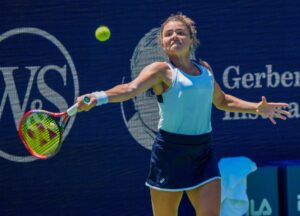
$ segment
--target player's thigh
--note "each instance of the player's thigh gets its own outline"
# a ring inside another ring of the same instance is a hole
[[[178,209],[183,193],[184,192],[177,192],[161,191],[150,188],[151,200],[152,204],[153,214],[155,216],[176,216],[177,214]]]
[[[220,179],[215,179],[195,189],[186,192],[197,214],[197,216],[219,216],[220,212],[221,198],[221,183]]]

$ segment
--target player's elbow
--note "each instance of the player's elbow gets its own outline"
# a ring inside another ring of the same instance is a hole
[[[224,110],[223,111],[225,110],[225,106],[224,103],[220,102],[216,102],[218,103],[213,103],[216,108],[220,110]]]
[[[226,103],[225,96],[221,97],[214,98],[213,103],[214,105],[217,109],[225,111],[226,109]]]

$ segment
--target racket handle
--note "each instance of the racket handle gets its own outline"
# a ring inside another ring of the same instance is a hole
[[[72,106],[66,111],[69,116],[72,116],[76,114],[77,112],[77,103]],[[83,100],[85,104],[88,104],[90,102],[90,98],[87,96],[85,96]]]
[[[66,111],[69,116],[72,116],[76,114],[77,112],[77,103],[72,106]]]

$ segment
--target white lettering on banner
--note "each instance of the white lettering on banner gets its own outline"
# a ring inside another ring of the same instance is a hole
[[[39,68],[28,68],[30,72],[30,77],[29,82],[28,82],[24,100],[22,104],[23,105],[20,105],[21,103],[19,99],[15,83],[13,76],[13,72],[19,68],[17,67],[0,67],[0,72],[2,72],[4,78],[5,86],[4,94],[3,95],[0,106],[0,121],[1,119],[5,103],[9,97],[10,104],[13,112],[14,121],[16,129],[20,118],[21,118],[25,111],[28,101],[29,96],[32,86],[34,77],[38,69]]]
[[[61,96],[53,89],[50,88],[47,84],[44,77],[45,77],[46,72],[50,70],[59,72],[64,81],[64,85],[66,85],[66,65],[60,68],[60,67],[53,65],[49,65],[41,68],[38,66],[29,66],[24,68],[30,71],[30,78],[27,84],[27,88],[23,102],[21,103],[19,98],[16,86],[13,76],[14,71],[18,70],[18,67],[0,67],[0,73],[2,72],[4,78],[5,86],[4,93],[0,105],[0,121],[3,114],[3,111],[6,101],[9,100],[12,111],[13,116],[16,130],[18,130],[18,123],[25,111],[27,107],[30,94],[34,80],[36,74],[38,73],[36,81],[40,92],[43,96],[62,111],[67,109],[68,106],[66,100]],[[42,109],[41,104],[39,98],[31,102],[31,109]]]
[[[272,210],[271,206],[266,198],[264,198],[260,204],[259,208],[257,209],[256,210],[255,202],[252,198],[250,201],[249,212],[248,211],[247,216],[265,216],[272,215]]]
[[[255,120],[259,117],[265,119],[267,118],[265,117],[257,115],[259,114],[254,114],[235,112],[231,112],[225,111],[224,114],[224,118],[223,116],[222,120]],[[300,118],[300,114],[299,105],[297,102],[290,102],[287,108],[287,109],[290,113],[290,115],[288,118],[292,119],[295,118]]]
[[[63,80],[63,85],[66,86],[67,84],[67,75],[66,64],[62,67],[61,67],[54,65],[47,65],[41,69],[38,75],[37,82],[37,84],[39,91],[43,96],[46,99],[56,106],[59,110],[59,112],[62,112],[68,109],[68,105],[66,100],[58,93],[53,89],[48,86],[45,80],[45,74],[49,71],[53,72],[54,71],[58,72],[61,76]]]
[[[238,89],[243,88],[247,89],[254,88],[276,88],[281,86],[285,88],[294,87],[300,87],[300,72],[296,71],[292,72],[287,71],[280,73],[273,71],[271,63],[266,66],[266,72],[254,73],[245,73],[241,76],[240,70],[240,66],[230,66],[225,69],[223,75],[223,82],[224,86],[228,89]]]
[[[75,91],[71,93],[75,100],[79,93],[79,83],[76,69],[73,61],[69,53],[61,42],[52,35],[45,31],[37,28],[25,27],[23,28],[16,28],[8,31],[0,35],[0,43],[11,37],[22,34],[39,36],[45,39],[57,48],[63,56],[65,64],[62,66],[51,64],[43,66],[26,66],[21,68],[17,65],[7,66],[0,66],[0,74],[2,73],[5,85],[3,94],[2,95],[2,100],[0,97],[0,123],[4,113],[5,105],[9,102],[12,112],[14,124],[17,133],[19,119],[20,120],[27,108],[28,109],[42,109],[42,100],[47,100],[55,106],[61,112],[67,109],[69,106],[63,95],[61,95],[47,84],[46,75],[49,71],[58,73],[61,78],[63,87],[67,85],[67,83],[72,83]],[[24,83],[26,86],[26,91],[23,101],[19,96],[17,84],[14,79],[14,74],[18,71],[25,71],[30,73],[28,82]],[[37,158],[30,156],[16,156],[0,150],[0,157],[15,162],[28,162],[35,161]],[[31,93],[32,87],[34,83],[36,83],[38,90],[42,97],[29,101]],[[75,118],[72,118],[64,132],[64,137],[66,137],[72,126]],[[39,62],[32,62],[35,58],[27,56],[23,58],[28,61],[28,65],[39,65]],[[67,73],[71,74],[71,78],[73,82],[67,82]],[[15,50],[19,50],[17,46]],[[69,101],[73,101],[71,97]]]

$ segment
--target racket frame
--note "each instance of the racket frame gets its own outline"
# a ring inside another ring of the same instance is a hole
[[[66,126],[71,116],[75,116],[77,112],[77,108],[78,104],[76,102],[74,105],[70,107],[67,111],[58,113],[46,111],[47,110],[38,109],[34,109],[30,110],[24,114],[19,122],[18,129],[18,133],[21,140],[30,154],[38,158],[43,159],[47,159],[50,157],[52,157],[60,151],[61,145],[63,141],[63,133]],[[24,133],[23,135],[22,129],[22,125],[23,121],[32,113],[44,113],[50,116],[55,117],[64,117],[59,123],[55,120],[54,120],[57,125],[59,126],[60,134],[60,139],[58,145],[58,146],[53,154],[49,156],[36,153],[25,140]],[[89,104],[91,99],[87,96],[84,97],[84,102],[85,104]]]
[[[28,150],[30,154],[40,159],[47,159],[53,156],[58,152],[59,152],[63,139],[63,133],[68,121],[70,117],[67,112],[56,113],[43,110],[34,109],[25,113],[22,117],[19,123],[18,130],[19,137],[20,137],[22,142],[25,146],[27,150]],[[26,140],[22,130],[22,124],[27,117],[33,113],[43,113],[48,115],[52,117],[64,117],[61,122],[62,123],[58,123],[55,119],[55,123],[59,126],[60,134],[60,138],[57,149],[55,150],[54,154],[47,156],[49,155],[43,155],[36,152],[35,152],[25,140]]]

